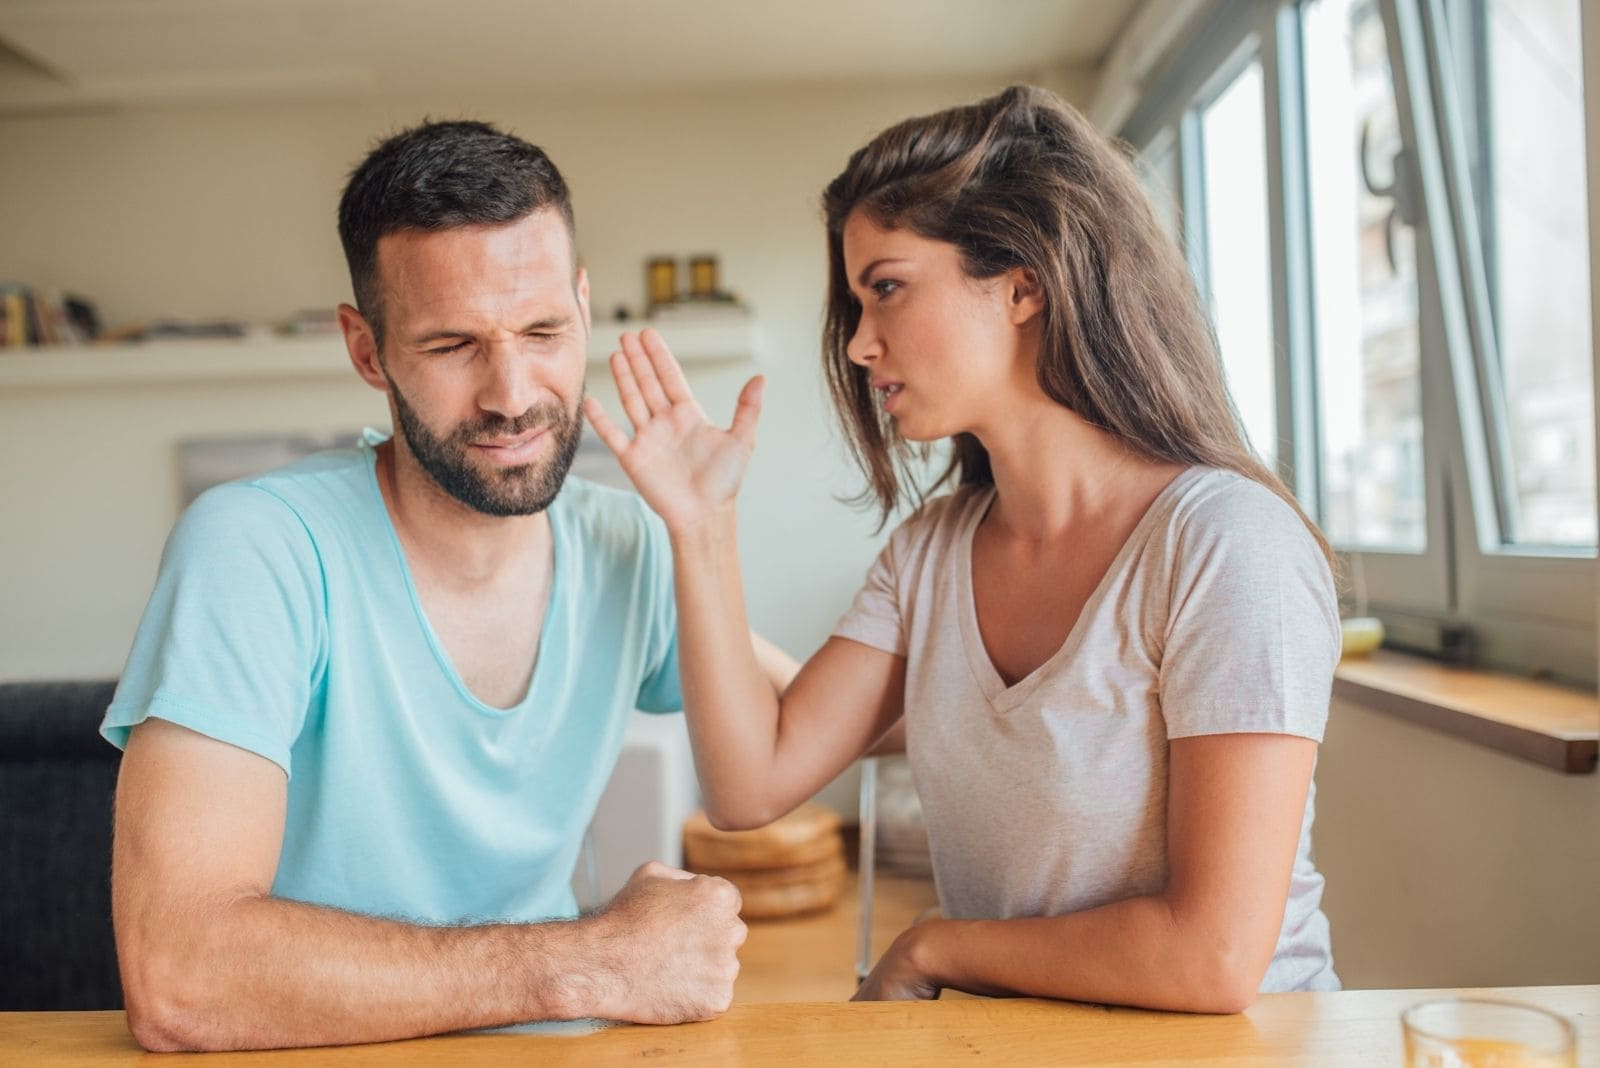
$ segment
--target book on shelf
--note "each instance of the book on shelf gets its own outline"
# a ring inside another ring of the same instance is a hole
[[[0,309],[2,309],[4,330],[0,334],[0,344],[9,349],[25,347],[28,343],[28,324],[27,303],[24,295],[26,291],[22,287],[8,286],[0,290]]]
[[[17,350],[36,347],[81,345],[95,337],[99,330],[98,318],[92,305],[81,298],[55,291],[35,289],[16,283],[0,283],[0,349]]]

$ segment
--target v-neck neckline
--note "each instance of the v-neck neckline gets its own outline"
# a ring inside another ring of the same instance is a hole
[[[562,580],[561,566],[567,555],[563,544],[564,533],[555,500],[547,510],[551,533],[552,570],[545,605],[545,615],[536,644],[535,660],[525,693],[512,705],[503,708],[487,703],[477,696],[466,683],[428,617],[392,516],[384,498],[377,471],[377,446],[387,439],[369,430],[363,437],[362,446],[367,458],[369,483],[383,525],[388,534],[404,587],[414,611],[417,622],[439,668],[458,695],[478,713],[495,718],[509,717],[532,704],[541,675],[550,673],[541,669],[546,661],[546,644],[557,605],[558,587]]]
[[[1194,481],[1212,469],[1196,466],[1177,473],[1154,497],[1085,602],[1060,646],[1038,667],[1008,686],[995,666],[984,643],[978,619],[973,576],[973,544],[977,528],[995,503],[996,491],[992,486],[972,499],[956,544],[958,580],[957,595],[962,641],[970,667],[982,693],[996,712],[1007,712],[1021,704],[1076,651],[1090,622],[1111,588],[1127,568],[1129,559],[1148,541],[1154,526],[1171,511],[1170,506]]]

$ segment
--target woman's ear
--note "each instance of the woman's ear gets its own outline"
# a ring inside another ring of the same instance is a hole
[[[1007,272],[1005,286],[1010,318],[1014,325],[1021,326],[1032,320],[1044,310],[1045,302],[1043,290],[1036,272],[1030,268],[1018,267]]]

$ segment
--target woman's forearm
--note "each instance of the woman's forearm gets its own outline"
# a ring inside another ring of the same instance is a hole
[[[1267,964],[1258,952],[1230,934],[1225,924],[1188,921],[1161,894],[1130,899],[1063,916],[976,921],[932,920],[902,934],[911,963],[936,985],[981,994],[1035,996],[1176,1011],[1227,1013],[1241,1011],[1254,1000]]]
[[[772,771],[778,739],[779,699],[753,648],[746,618],[739,565],[735,513],[731,502],[704,523],[672,535],[679,631],[679,670],[695,760],[709,818],[721,826],[748,826],[767,822],[783,811],[774,801]]]

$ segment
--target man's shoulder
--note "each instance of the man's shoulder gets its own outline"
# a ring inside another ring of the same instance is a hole
[[[350,514],[360,506],[364,478],[368,478],[368,462],[360,450],[348,449],[318,453],[279,468],[215,485],[202,493],[188,506],[175,529],[173,543],[178,546],[218,542],[223,545],[269,541],[308,543],[324,539],[337,524],[337,517]]]
[[[318,452],[271,470],[237,480],[236,484],[253,488],[278,498],[296,511],[321,507],[344,508],[359,500],[371,481],[371,459],[366,449],[351,447]]]

